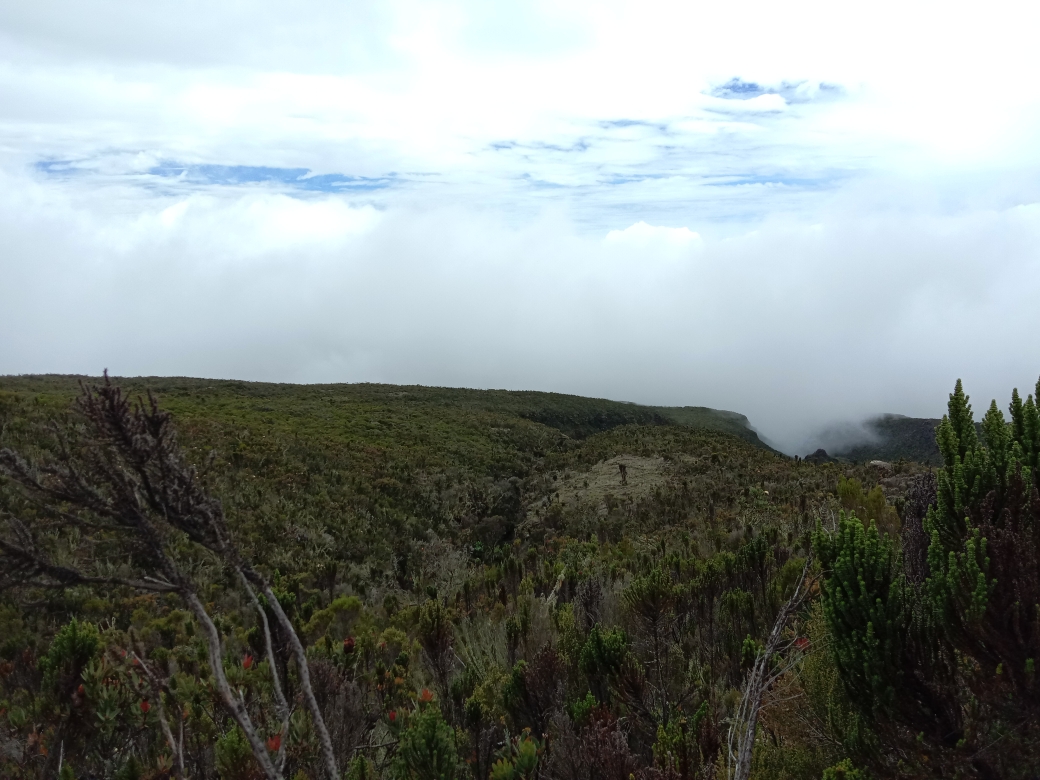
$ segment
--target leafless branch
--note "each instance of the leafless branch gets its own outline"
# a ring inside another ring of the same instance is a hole
[[[169,692],[166,683],[161,681],[146,662],[144,650],[136,636],[132,635],[137,649],[132,654],[148,681],[149,686],[156,703],[157,715],[161,728],[174,756],[175,764],[175,774],[178,780],[184,780],[184,765],[182,745],[175,740],[167,718],[162,696],[163,691]]]
[[[112,577],[98,577],[86,575],[74,569],[50,563],[37,553],[0,539],[0,552],[6,560],[9,577],[16,574],[20,584],[29,584],[35,587],[62,588],[78,585],[98,585],[121,586],[156,592],[176,592],[180,590],[179,586],[169,583],[144,580],[134,580]],[[41,576],[49,577],[51,581],[34,579]]]
[[[273,689],[275,694],[276,706],[281,723],[280,731],[281,737],[278,753],[278,771],[284,771],[286,755],[287,736],[291,713],[289,705],[284,694],[274,651],[269,621],[266,612],[256,596],[255,592],[240,569],[238,573],[244,587],[261,619],[264,631],[265,649],[272,679]]]
[[[810,570],[812,563],[811,553],[807,558],[793,594],[780,611],[764,647],[758,656],[744,684],[742,696],[737,712],[731,722],[728,737],[727,773],[730,780],[745,780],[749,777],[758,720],[764,695],[780,675],[799,659],[788,657],[775,667],[775,659],[783,644],[782,637],[788,622],[804,601],[811,590]],[[785,647],[790,648],[794,644],[788,643]]]
[[[182,597],[203,630],[215,686],[226,709],[244,733],[258,763],[268,780],[281,780],[282,773],[275,767],[242,701],[230,689],[223,668],[223,649],[220,634],[189,579],[168,552],[168,543],[179,531],[208,549],[229,554],[230,562],[238,564],[219,502],[204,491],[176,443],[169,414],[159,410],[156,400],[150,396],[148,406],[141,400],[134,407],[118,387],[113,386],[106,375],[101,387],[84,387],[76,405],[86,422],[85,431],[72,442],[55,426],[58,458],[42,467],[34,467],[11,449],[0,450],[0,474],[12,480],[30,498],[63,512],[65,504],[107,520],[132,549],[139,564],[149,572],[141,581],[90,577],[70,568],[56,565],[33,548],[31,536],[24,524],[13,524],[20,544],[4,541],[0,547],[4,558],[15,563],[22,580],[44,576],[58,584],[126,585],[159,592],[175,592]]]

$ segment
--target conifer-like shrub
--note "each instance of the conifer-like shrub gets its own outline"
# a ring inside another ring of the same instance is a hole
[[[434,706],[426,706],[410,718],[408,725],[401,735],[397,755],[393,763],[394,777],[398,780],[455,780],[458,762],[454,731],[445,721],[439,709]]]

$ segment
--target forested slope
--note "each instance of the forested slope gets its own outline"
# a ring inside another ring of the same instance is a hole
[[[852,461],[882,460],[886,461],[909,460],[936,466],[942,464],[942,457],[936,442],[936,431],[941,421],[937,419],[914,418],[893,414],[886,414],[865,421],[864,428],[870,439],[849,446],[834,448],[830,455]]]
[[[151,386],[170,421],[148,406],[122,417],[111,389],[69,411],[78,388],[70,377],[0,379],[3,459],[0,600],[0,776],[76,777],[329,777],[334,771],[353,777],[593,778],[725,777],[730,730],[750,674],[758,667],[779,674],[768,687],[755,738],[752,777],[817,779],[826,771],[927,776],[928,766],[945,766],[993,733],[914,745],[897,713],[857,699],[849,659],[866,652],[856,613],[836,607],[838,562],[867,526],[838,514],[845,509],[878,529],[867,551],[901,545],[898,507],[921,467],[908,463],[885,475],[866,468],[796,462],[732,433],[677,424],[664,410],[556,395],[380,386],[292,386],[177,379],[120,381],[132,397]],[[755,662],[802,570],[813,538],[826,566],[810,568],[816,587],[784,626],[777,655]],[[899,578],[893,557],[870,586]],[[1032,755],[1019,733],[1014,756]],[[226,516],[228,539],[212,535]],[[142,517],[160,533],[141,536]],[[883,687],[907,684],[879,673]]]

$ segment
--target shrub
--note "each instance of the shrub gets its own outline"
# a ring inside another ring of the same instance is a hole
[[[393,766],[394,777],[398,780],[453,780],[456,776],[458,762],[454,731],[444,720],[439,709],[429,705],[413,716],[402,734]]]
[[[61,699],[81,682],[81,674],[84,667],[97,656],[102,646],[97,629],[93,624],[79,621],[74,618],[61,628],[53,640],[47,654],[40,659],[39,668],[43,675],[44,687]]]

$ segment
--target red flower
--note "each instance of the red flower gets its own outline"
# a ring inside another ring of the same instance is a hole
[[[252,655],[247,654],[244,658],[242,664],[243,668],[250,669],[253,664],[253,660],[254,660]]]
[[[389,719],[392,724],[396,721],[396,712],[397,711],[393,710],[389,713]]]
[[[349,654],[353,652],[355,648],[355,639],[351,636],[347,636],[343,641],[343,650],[345,654]]]
[[[432,692],[428,688],[424,688],[420,695],[419,700],[424,703],[429,703],[433,701],[433,696]]]
[[[140,709],[143,714],[147,714],[150,709],[150,702],[146,699],[140,702]]]
[[[276,752],[280,750],[282,738],[280,734],[275,734],[267,739],[266,744],[269,751]]]
[[[82,684],[80,684],[77,689],[77,693],[81,696],[85,694],[85,686]]]
[[[801,637],[795,640],[795,645],[798,650],[803,651],[807,649],[811,643],[807,638]]]

